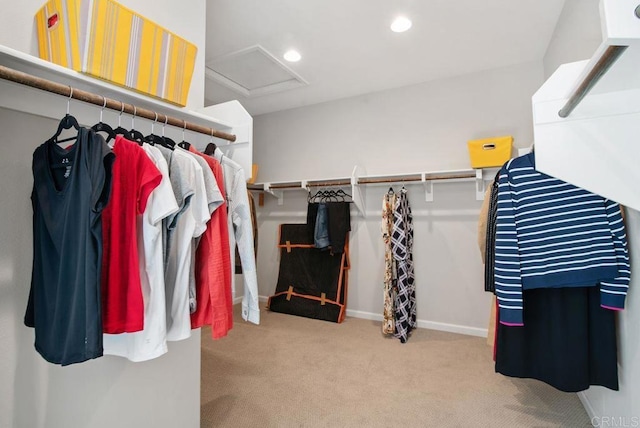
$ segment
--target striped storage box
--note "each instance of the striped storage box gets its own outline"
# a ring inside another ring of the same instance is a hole
[[[112,0],[50,0],[35,14],[40,58],[72,69],[182,106],[186,105],[197,52],[196,46]]]

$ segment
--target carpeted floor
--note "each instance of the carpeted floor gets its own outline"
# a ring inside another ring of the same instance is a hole
[[[576,394],[560,392],[539,381],[508,378],[494,373],[491,351],[484,339],[424,329],[415,331],[407,344],[381,336],[379,322],[349,318],[341,325],[262,310],[260,327],[243,322],[236,307],[234,328],[225,339],[212,341],[209,328],[202,331],[201,427],[528,427],[590,427],[589,419]]]

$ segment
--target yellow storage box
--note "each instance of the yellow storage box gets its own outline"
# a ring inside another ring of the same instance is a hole
[[[181,106],[185,106],[193,73],[197,51],[196,46],[112,0],[50,0],[35,14],[40,58],[143,93],[157,97]]]
[[[472,140],[467,143],[472,168],[480,168],[501,166],[511,158],[513,136],[502,136],[477,140]]]

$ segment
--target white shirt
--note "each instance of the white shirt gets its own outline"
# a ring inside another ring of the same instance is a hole
[[[252,224],[244,171],[241,166],[223,154],[217,147],[213,155],[221,164],[223,168],[224,179],[228,208],[229,237],[231,266],[232,270],[232,289],[235,296],[235,248],[237,244],[242,265],[244,288],[244,294],[242,300],[242,316],[244,320],[256,324],[260,323],[259,303]]]
[[[135,362],[144,361],[156,358],[167,352],[166,335],[166,321],[162,226],[162,220],[172,214],[176,213],[179,209],[170,182],[168,165],[162,153],[156,148],[146,143],[142,147],[162,174],[162,179],[159,185],[150,194],[144,214],[137,217],[137,226],[139,263],[144,305],[144,328],[141,332],[118,334],[105,334],[103,338],[104,354],[121,356]]]

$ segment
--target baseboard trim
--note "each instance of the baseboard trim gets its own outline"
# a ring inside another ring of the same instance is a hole
[[[584,391],[582,391],[577,393],[578,396],[589,417],[592,424],[595,419],[596,421],[596,414],[592,404]]]
[[[486,338],[488,335],[488,330],[480,328],[445,323],[423,320],[418,320],[418,327],[428,329],[448,332]],[[346,315],[351,317],[376,321],[382,321],[382,315],[364,311],[362,311],[347,309]],[[269,300],[267,296],[259,296],[259,300],[261,303],[265,303]],[[234,304],[239,304],[242,300],[242,296],[234,298]]]
[[[418,327],[423,328],[467,335],[486,338],[488,335],[488,330],[480,328],[431,321],[423,320],[418,320]],[[377,321],[382,321],[382,315],[363,311],[352,310],[348,309],[347,312],[347,316]]]

